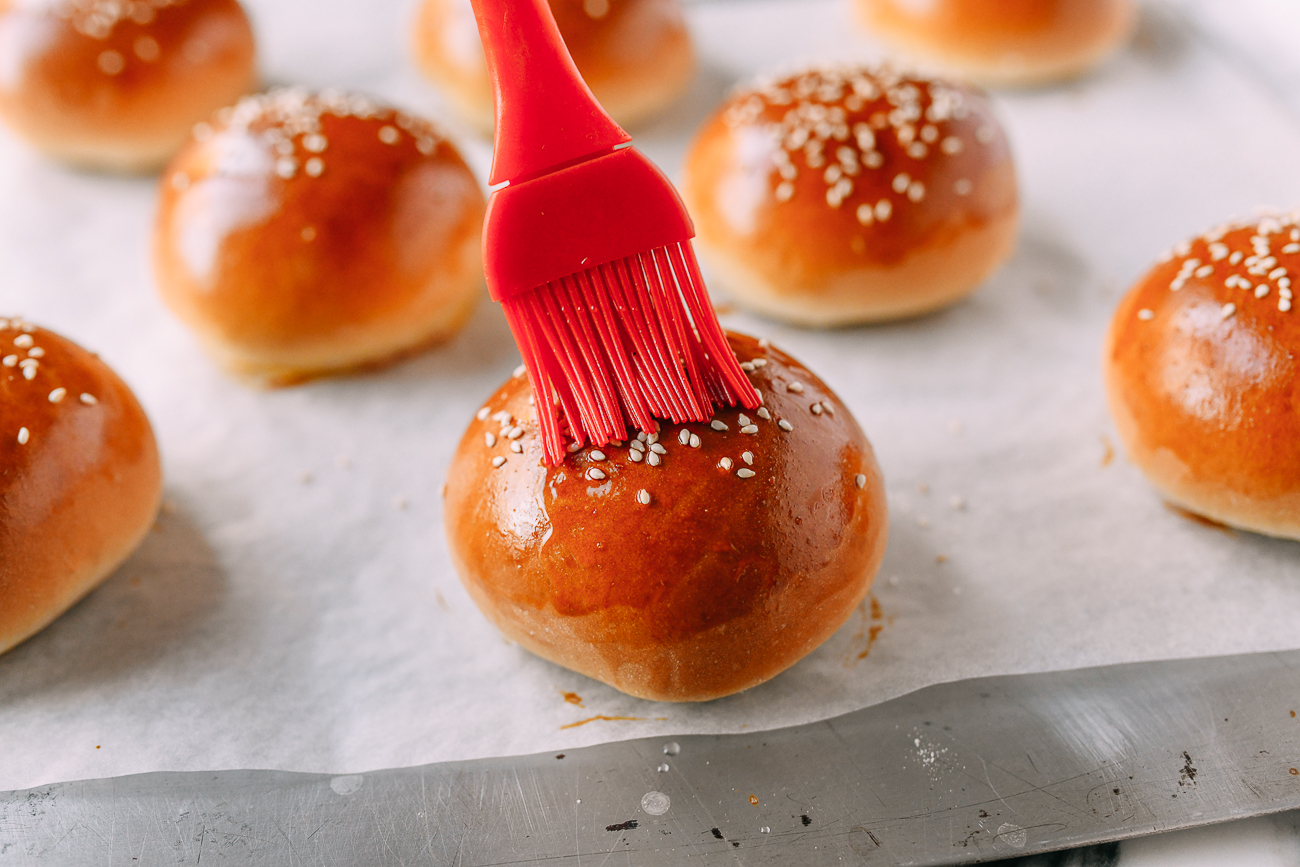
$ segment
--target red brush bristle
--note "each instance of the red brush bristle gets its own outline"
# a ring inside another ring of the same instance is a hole
[[[656,419],[667,419],[675,423],[708,421],[718,405],[757,408],[760,398],[735,359],[712,309],[690,243],[684,242],[601,265],[505,299],[502,305],[531,379],[547,463],[560,464],[566,455],[560,413],[573,443],[603,445],[628,439],[629,426],[649,433],[658,429]]]

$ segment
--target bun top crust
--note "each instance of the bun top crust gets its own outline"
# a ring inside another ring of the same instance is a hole
[[[145,414],[126,385],[94,355],[62,337],[18,319],[0,318],[0,653],[37,631],[105,577],[139,542],[151,524],[161,496],[161,470],[154,435]]]
[[[578,449],[560,466],[547,468],[528,400],[532,392],[525,377],[514,377],[493,395],[471,423],[453,460],[446,492],[447,527],[457,565],[475,601],[500,628],[531,650],[637,695],[669,700],[701,700],[747,688],[778,673],[814,648],[842,623],[867,590],[883,550],[887,521],[882,482],[871,447],[848,411],[817,377],[787,354],[734,333],[728,338],[765,401],[759,411],[723,410],[709,423],[668,425],[642,443]]]
[[[213,344],[235,347],[244,355],[304,368],[333,366],[340,346],[369,351],[410,327],[422,328],[444,308],[464,308],[462,283],[480,274],[478,244],[485,198],[457,150],[432,124],[361,96],[331,90],[317,94],[294,88],[250,96],[195,127],[192,138],[163,174],[154,255],[162,293],[173,310]]]
[[[95,166],[131,170],[156,167],[180,144],[191,125],[222,105],[234,101],[255,83],[253,34],[244,11],[236,0],[0,0],[0,37],[9,53],[5,65],[13,71],[0,80],[0,112],[20,133],[58,157]]]
[[[873,265],[894,266],[921,249],[948,246],[958,234],[1015,217],[1017,210],[1017,189],[1009,144],[985,97],[968,87],[903,74],[887,67],[829,66],[760,81],[735,93],[700,130],[688,159],[683,191],[704,239],[727,250],[752,243],[758,256],[772,259],[777,273],[797,267],[804,277],[795,283],[817,284],[842,271]]]
[[[1225,225],[1180,245],[1136,283],[1118,307],[1111,325],[1105,356],[1108,385],[1118,427],[1134,459],[1169,496],[1194,510],[1234,525],[1281,535],[1300,536],[1300,347],[1300,311],[1294,310],[1294,281],[1300,273],[1300,222],[1294,213],[1287,217],[1269,216],[1255,222]]]

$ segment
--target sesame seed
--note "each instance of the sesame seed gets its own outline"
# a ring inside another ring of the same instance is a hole
[[[819,416],[823,413],[822,407],[820,403],[815,403],[810,407],[810,411],[815,415]]]
[[[750,424],[740,428],[740,433],[748,435],[755,435],[758,433],[758,429],[757,425]]]
[[[312,242],[316,237],[317,233],[314,227],[309,226],[303,228],[300,234],[300,236],[304,242]]]
[[[594,460],[601,461],[606,459],[606,456],[604,452],[599,450],[593,449],[589,454],[589,459]]]
[[[646,489],[639,489],[636,495],[637,501],[643,505],[649,505],[652,500],[651,496]]]
[[[649,445],[652,446],[659,441],[660,435],[658,432],[648,434],[645,438],[645,442]]]
[[[629,459],[633,462],[640,462],[644,457],[644,453],[635,449],[629,449]]]
[[[1229,258],[1229,264],[1234,265],[1239,264],[1245,255],[1240,251],[1234,251]]]
[[[742,479],[748,479],[753,477],[757,474],[752,470],[745,468],[741,468],[736,471],[737,476]]]
[[[679,431],[678,440],[681,445],[688,445],[690,440],[690,431],[684,428]]]
[[[283,179],[288,180],[292,179],[295,175],[297,170],[297,161],[290,157],[281,157],[276,161],[275,168],[276,174]]]
[[[644,452],[646,448],[645,444],[639,440],[634,440],[629,444],[629,448],[634,451],[640,452]]]
[[[865,487],[867,480],[867,475],[859,473],[855,477],[855,483],[858,489],[862,489]]]
[[[749,451],[744,451],[741,456],[743,461],[748,465],[752,466],[754,459],[753,453]]]
[[[1195,271],[1195,276],[1199,278],[1207,277],[1213,273],[1213,266],[1209,265],[1203,265]]]
[[[499,455],[492,459],[491,463],[494,468],[499,468],[503,466],[507,461],[506,457]]]
[[[657,455],[662,455],[666,454],[666,449],[662,444],[655,442],[650,444],[650,452]]]
[[[770,412],[764,407],[760,406],[756,412],[759,417],[764,420],[770,420],[771,416]]]
[[[583,447],[581,443],[575,441],[566,446],[566,452],[569,454],[573,454],[580,450]]]
[[[763,358],[758,358],[753,360],[753,363],[756,368],[760,368],[766,366],[768,362]]]
[[[955,136],[947,136],[941,143],[940,148],[943,153],[947,155],[955,155],[961,152],[964,146],[961,140]]]
[[[654,467],[660,466],[661,461],[659,454],[652,451],[647,457],[647,464]]]
[[[738,423],[743,426],[751,424],[751,420],[744,414],[742,413],[738,415]]]
[[[1155,313],[1150,309],[1144,308],[1139,310],[1137,315],[1140,320],[1146,321],[1153,320]]]
[[[1260,283],[1255,289],[1254,294],[1256,298],[1262,298],[1268,295],[1270,291],[1270,287],[1266,284]],[[1245,287],[1249,289],[1249,284]]]
[[[303,136],[302,141],[303,148],[308,152],[318,154],[323,152],[326,148],[328,143],[326,138],[317,132]]]
[[[1283,266],[1276,268],[1268,274],[1268,278],[1272,280],[1278,280],[1278,279],[1286,276],[1287,272]]]
[[[865,225],[870,225],[874,220],[873,210],[870,205],[865,203],[859,205],[856,211],[856,216],[860,224]]]
[[[918,181],[913,181],[909,186],[907,190],[907,196],[912,202],[917,203],[921,201],[925,195],[925,188],[922,182]]]
[[[3,358],[3,365],[7,367],[15,367],[18,361],[18,356],[11,354]]]
[[[108,50],[99,54],[97,61],[98,68],[107,75],[114,76],[121,73],[125,67],[125,58],[120,52],[113,50]]]
[[[877,202],[874,210],[876,219],[882,222],[889,220],[892,213],[892,203],[887,199],[882,199]]]
[[[33,337],[29,334],[24,333],[15,338],[13,342],[14,346],[21,348],[27,348],[33,346],[34,342]]]
[[[728,471],[732,468],[733,464],[732,460],[728,457],[724,457],[719,460],[718,466],[723,469]]]
[[[1229,303],[1224,304],[1220,314],[1221,318],[1225,320],[1233,316],[1236,311],[1236,305],[1230,301]]]
[[[516,426],[506,431],[505,435],[508,439],[515,440],[519,439],[524,433],[523,428]]]
[[[901,194],[907,191],[911,182],[910,176],[906,173],[900,173],[893,178],[892,185],[894,192]]]
[[[1291,254],[1300,253],[1300,243],[1289,243],[1281,249],[1284,254]]]
[[[485,445],[490,448],[495,446],[497,441],[496,435],[491,432],[485,432],[484,437]]]
[[[830,403],[824,401],[821,405],[823,409],[826,414],[833,417],[835,413],[834,406]]]
[[[588,469],[586,474],[588,479],[593,480],[603,480],[607,478],[606,474],[598,468],[593,467]]]
[[[692,433],[689,438],[689,447],[697,449],[701,447],[702,441],[698,435]]]
[[[786,389],[790,392],[800,394],[804,391],[804,385],[800,382],[796,381],[788,384]]]
[[[87,393],[82,393],[79,397],[80,402],[85,405],[92,406],[96,405],[98,402],[96,397]]]
[[[746,361],[741,363],[740,362],[740,367],[747,372],[752,372],[756,369],[751,361]]]
[[[963,178],[954,181],[954,192],[960,196],[965,196],[970,194],[973,190],[973,183],[968,179]]]
[[[1226,245],[1220,242],[1216,242],[1209,245],[1209,252],[1213,261],[1218,261],[1228,256],[1230,251]]]
[[[17,442],[21,445],[25,445],[29,440],[31,435],[27,427],[21,427],[17,436]]]
[[[476,418],[481,421],[486,420],[490,412],[489,406],[482,406],[476,414]]]
[[[1289,299],[1283,298],[1279,300],[1278,309],[1283,312],[1287,312],[1291,309],[1292,303]]]
[[[54,403],[58,403],[63,400],[67,393],[67,388],[60,387],[53,390],[48,397],[49,402]]]
[[[510,450],[515,453],[519,454],[523,454],[523,446],[520,442],[516,441],[512,441],[510,444]]]
[[[28,380],[33,380],[37,372],[37,365],[33,363],[30,365],[25,365],[22,367],[24,378]]]
[[[795,190],[794,185],[788,181],[783,181],[777,187],[774,194],[776,198],[779,202],[789,201],[793,197]]]
[[[396,128],[390,125],[386,125],[381,127],[378,133],[378,137],[383,144],[393,145],[397,144],[400,138],[400,134]]]
[[[793,426],[788,420],[784,419],[780,419],[777,424],[783,430],[788,432],[793,430]]]
[[[318,177],[324,172],[324,162],[318,157],[312,157],[305,162],[304,170],[309,177]]]
[[[725,431],[730,428],[722,421],[715,419],[710,422],[710,428],[716,431]]]

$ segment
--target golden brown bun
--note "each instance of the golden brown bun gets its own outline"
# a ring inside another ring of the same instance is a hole
[[[162,495],[160,462],[151,426],[131,391],[98,357],[57,335],[18,320],[0,318],[0,654],[41,630],[101,582],[136,548],[152,525]]]
[[[1289,218],[1266,217],[1257,223],[1220,228],[1179,247],[1172,257],[1151,269],[1119,304],[1108,334],[1103,363],[1111,410],[1128,455],[1169,501],[1229,526],[1300,540],[1300,313],[1293,309],[1292,282],[1300,272],[1300,224],[1295,213]]]
[[[429,124],[356,96],[329,91],[316,96],[296,89],[250,97],[196,128],[195,135],[164,173],[154,240],[155,271],[164,300],[198,334],[211,354],[226,368],[271,386],[386,362],[450,336],[467,320],[482,290],[481,237],[484,202],[482,190],[455,148]]]
[[[694,53],[679,0],[549,0],[556,22],[576,65],[601,105],[621,124],[631,127],[662,110],[684,92],[694,72]],[[488,134],[494,127],[493,95],[477,27],[469,0],[423,0],[417,13],[413,36],[415,61],[424,74],[443,91],[458,112],[476,128]]]
[[[0,44],[13,54],[4,58],[5,73],[0,76],[0,116],[15,132],[54,158],[91,168],[130,172],[157,169],[180,146],[193,124],[248,92],[255,82],[253,34],[245,13],[236,0],[56,0],[45,3],[0,0]]]
[[[917,59],[931,61],[953,72],[988,85],[1034,85],[1070,78],[1089,70],[1126,42],[1134,28],[1138,14],[1133,0],[931,0],[921,3],[910,0],[855,0],[856,8],[867,27]]]
[[[699,131],[687,157],[682,193],[696,225],[699,257],[709,266],[712,284],[740,304],[765,315],[803,325],[830,326],[903,317],[934,310],[969,293],[1008,258],[1014,249],[1018,220],[1017,186],[1008,140],[981,95],[953,84],[900,75],[887,68],[826,67],[759,83],[732,96]]]
[[[888,530],[883,482],[870,445],[849,412],[819,379],[787,354],[734,333],[729,338],[741,361],[761,364],[749,374],[766,401],[760,413],[724,410],[715,417],[727,427],[717,431],[709,424],[664,425],[657,442],[636,462],[628,445],[580,450],[555,469],[544,466],[526,378],[517,376],[498,389],[468,428],[450,467],[444,507],[453,560],[474,601],[505,634],[536,654],[637,696],[664,701],[703,701],[746,689],[775,676],[814,649],[842,624],[865,595],[881,560]],[[742,433],[743,413],[757,431]],[[681,431],[699,438],[683,445]]]

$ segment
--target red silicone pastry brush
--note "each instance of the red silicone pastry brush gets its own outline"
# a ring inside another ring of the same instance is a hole
[[[657,418],[679,422],[709,420],[716,405],[758,407],[760,399],[729,348],[708,297],[690,242],[694,226],[666,176],[630,145],[630,137],[603,111],[579,75],[560,36],[546,0],[472,0],[495,89],[496,127],[491,183],[496,188],[489,202],[484,231],[485,274],[491,298],[501,303],[531,379],[547,462],[558,465],[565,456],[560,410],[573,443],[602,445],[627,439],[629,425],[649,433],[657,430]]]

